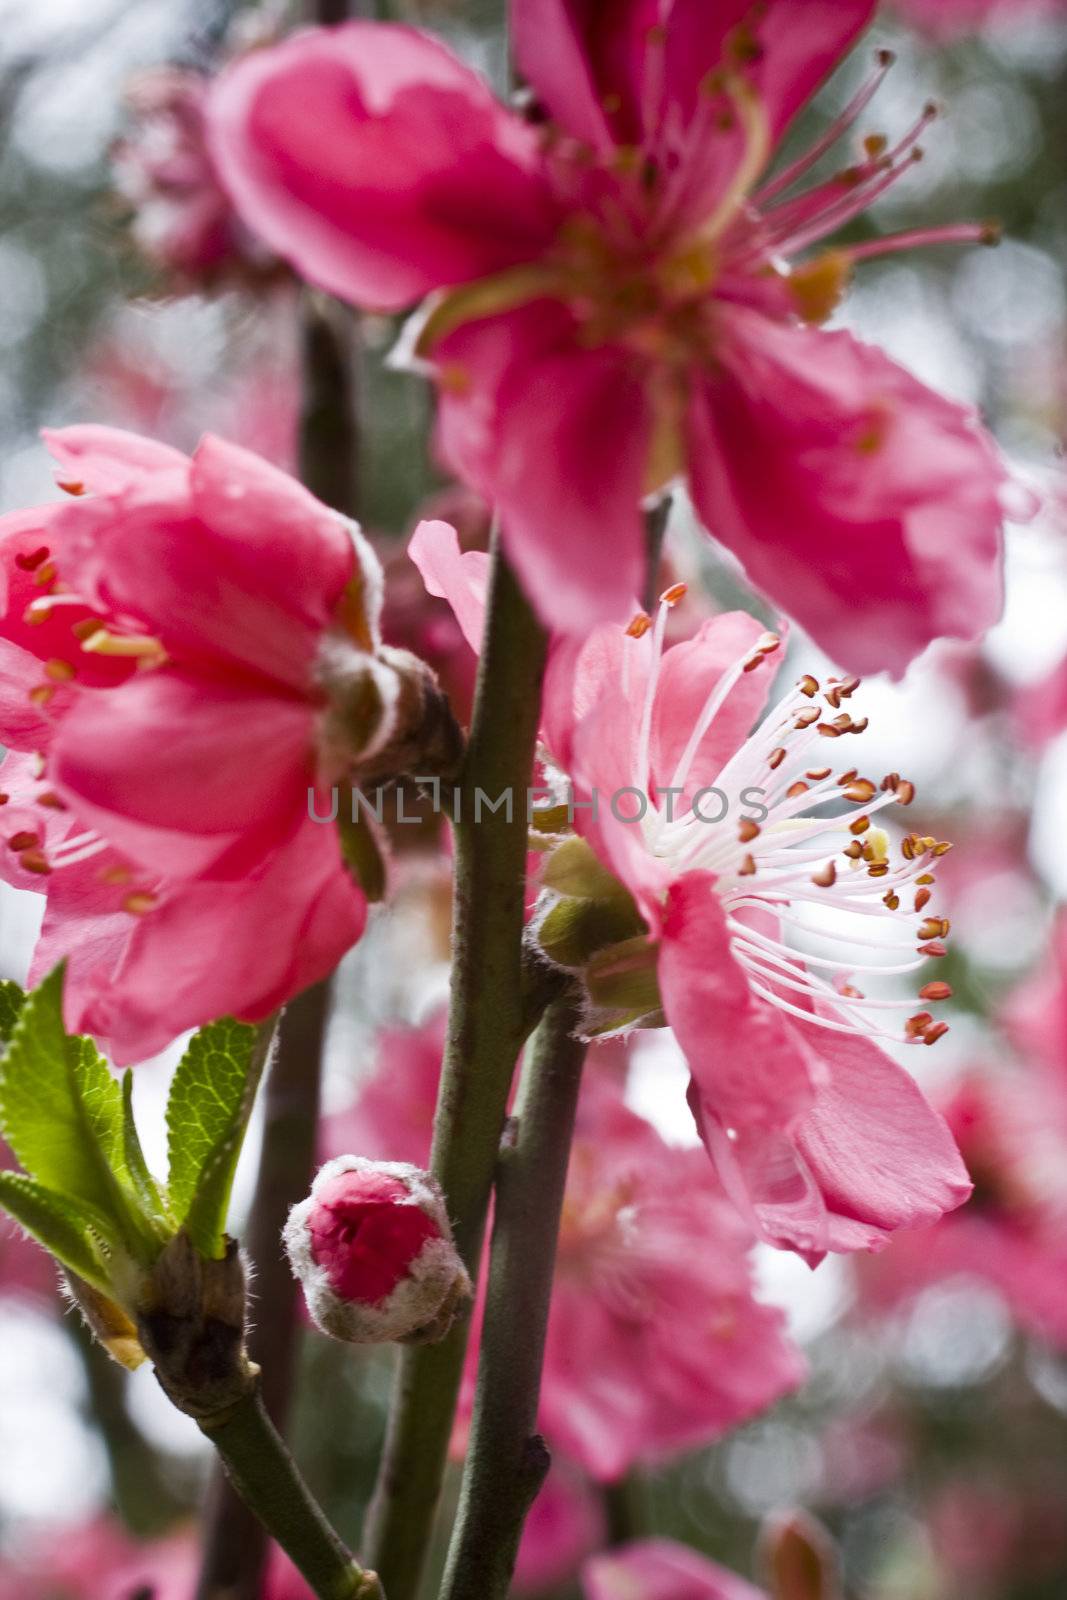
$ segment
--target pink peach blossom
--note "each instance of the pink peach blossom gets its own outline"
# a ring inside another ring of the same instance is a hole
[[[132,233],[144,256],[191,282],[211,282],[226,272],[246,275],[280,270],[278,260],[247,231],[218,178],[206,138],[205,112],[210,80],[198,70],[165,65],[139,73],[126,88],[131,127],[111,152],[115,186],[133,208]]]
[[[377,564],[358,534],[292,480],[248,453],[209,436],[192,458],[134,435],[84,426],[48,436],[74,498],[0,521],[0,560],[7,589],[1,632],[9,666],[0,735],[15,750],[0,769],[8,801],[0,816],[3,875],[20,886],[47,890],[47,910],[31,978],[68,958],[65,1004],[68,1026],[105,1039],[120,1062],[151,1055],[184,1029],[228,1012],[256,1021],[331,968],[363,930],[366,902],[343,863],[336,831],[309,820],[307,796],[343,773],[345,758],[332,723],[328,689],[353,671],[389,674],[377,651]]]
[[[606,1520],[599,1493],[570,1465],[554,1457],[547,1477],[525,1521],[513,1580],[513,1588],[518,1593],[540,1594],[560,1586],[572,1576],[584,1558],[598,1548],[606,1533]]]
[[[815,1260],[828,1250],[880,1249],[898,1228],[922,1226],[963,1202],[971,1187],[948,1130],[907,1072],[878,1047],[877,1039],[934,1043],[946,1027],[908,1000],[862,995],[850,977],[869,974],[873,981],[918,970],[940,952],[940,919],[926,908],[943,844],[908,834],[896,864],[871,815],[891,804],[911,801],[913,787],[894,773],[880,787],[851,769],[835,773],[837,741],[865,728],[846,710],[858,680],[803,678],[750,735],[765,706],[769,659],[781,642],[743,612],[713,617],[687,642],[662,648],[674,593],[667,593],[653,622],[642,614],[628,630],[603,624],[582,641],[561,640],[550,653],[545,682],[542,730],[549,768],[558,768],[575,799],[575,825],[634,900],[646,927],[648,968],[654,968],[663,1011],[690,1063],[692,1109],[721,1181],[762,1238]],[[448,595],[467,637],[476,638],[484,585],[484,557],[459,551],[454,534],[441,523],[421,525],[409,547],[432,592]],[[796,929],[818,939],[819,953],[802,957],[789,941]],[[813,906],[834,911],[843,926],[815,925],[805,915]],[[849,806],[833,818],[806,815],[832,799]],[[919,991],[929,1004],[951,992],[937,979]],[[588,1026],[602,1032],[612,1024],[591,1006]]]
[[[752,1237],[720,1192],[699,1152],[671,1149],[645,1121],[624,1107],[617,1088],[594,1071],[583,1093],[567,1185],[545,1355],[539,1424],[549,1441],[596,1479],[614,1481],[634,1465],[709,1443],[767,1408],[804,1381],[804,1361],[786,1339],[780,1314],[753,1299],[748,1253]]]
[[[985,237],[964,224],[808,256],[808,249],[866,208],[909,167],[926,114],[895,145],[869,140],[857,165],[786,198],[813,165],[860,116],[889,64],[887,54],[827,137],[770,180],[767,167],[786,128],[873,16],[873,0],[705,4],[679,0],[656,9],[628,0],[606,27],[591,0],[513,0],[512,27],[518,67],[551,122],[536,127],[496,101],[483,81],[430,37],[406,27],[354,22],[333,30],[308,30],[233,65],[217,83],[208,114],[217,167],[247,223],[312,281],[360,305],[390,312],[432,296],[407,343],[438,379],[440,448],[449,464],[501,512],[508,550],[541,615],[556,628],[581,633],[596,620],[621,617],[642,585],[645,543],[640,504],[684,474],[706,527],[741,558],[753,583],[784,604],[834,657],[856,670],[886,667],[897,673],[935,636],[975,637],[999,615],[1002,466],[971,412],[936,395],[876,350],[843,333],[817,331],[843,293],[852,263],[915,243]]]
[[[684,1545],[668,1539],[650,1537],[592,1557],[583,1568],[582,1581],[585,1600],[770,1600],[765,1592]]]

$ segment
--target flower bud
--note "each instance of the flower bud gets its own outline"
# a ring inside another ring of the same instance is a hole
[[[471,1294],[470,1279],[456,1251],[441,1191],[429,1175],[413,1165],[345,1155],[326,1163],[316,1175],[309,1197],[291,1210],[283,1236],[292,1269],[302,1283],[310,1315],[321,1331],[350,1342],[431,1342],[442,1338]]]

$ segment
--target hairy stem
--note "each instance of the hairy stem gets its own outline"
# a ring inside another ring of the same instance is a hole
[[[307,1194],[314,1167],[322,1049],[330,1002],[330,985],[326,981],[310,988],[287,1007],[280,1020],[277,1052],[265,1086],[265,1113],[260,1162],[245,1244],[252,1266],[253,1324],[249,1337],[250,1354],[262,1370],[261,1395],[273,1423],[284,1432],[291,1402],[299,1336],[299,1291],[281,1247],[281,1234],[290,1206]],[[217,1472],[208,1493],[198,1600],[259,1600],[270,1542],[264,1525],[241,1499],[223,1473]]]
[[[220,1421],[201,1421],[201,1428],[217,1449],[230,1479],[245,1504],[250,1507],[300,1571],[319,1600],[383,1600],[382,1588],[375,1575],[356,1565],[305,1486],[285,1446],[267,1414],[259,1392],[250,1393],[231,1408]]]
[[[432,1169],[443,1188],[458,1247],[472,1275],[476,1275],[514,1065],[525,1030],[521,955],[527,839],[526,800],[538,724],[546,639],[502,554],[498,536],[494,539],[488,609],[469,744],[460,783],[462,810],[456,829],[452,988],[447,1042],[435,1122]],[[415,1600],[439,1497],[469,1330],[461,1321],[441,1344],[409,1348],[401,1352],[383,1466],[369,1516],[365,1547],[392,1600]],[[474,818],[474,799],[479,788],[493,800],[510,789],[514,806]]]
[[[523,1075],[516,1143],[502,1153],[497,1177],[493,1231],[475,1403],[468,1454],[441,1600],[503,1600],[508,1592],[524,1521],[549,1467],[549,1454],[536,1426],[543,1356],[559,1228],[585,1048],[574,1036],[579,1014],[570,995],[552,1003],[536,1033]]]

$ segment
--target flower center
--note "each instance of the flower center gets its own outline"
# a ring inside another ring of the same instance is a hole
[[[638,637],[652,629],[651,654],[635,757],[634,788],[650,798],[640,822],[647,847],[678,875],[698,869],[714,874],[735,956],[748,975],[752,991],[779,1009],[828,1029],[905,1042],[935,1043],[948,1029],[908,999],[869,997],[852,982],[854,977],[891,978],[918,971],[931,958],[943,957],[950,923],[930,910],[936,863],[951,845],[910,832],[896,845],[871,819],[888,805],[910,805],[916,792],[909,781],[892,772],[877,783],[827,759],[831,742],[867,729],[847,708],[860,680],[803,676],[705,786],[694,791],[691,776],[698,754],[728,698],[745,674],[758,669],[779,647],[777,635],[767,634],[718,677],[667,784],[657,794],[650,753],[667,615],[685,591],[680,584],[663,595],[654,624],[638,618],[628,631]],[[950,985],[936,979],[920,987],[919,1000],[931,1004],[951,997]],[[893,1017],[908,1012],[902,1027],[893,1027]],[[790,941],[803,941],[803,955]]]

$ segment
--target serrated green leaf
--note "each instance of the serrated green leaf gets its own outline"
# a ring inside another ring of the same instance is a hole
[[[169,1233],[167,1209],[159,1187],[147,1166],[134,1120],[132,1104],[132,1092],[133,1074],[128,1068],[122,1081],[123,1137],[123,1154],[132,1184],[145,1211],[159,1222],[164,1230]]]
[[[147,1262],[158,1250],[159,1232],[141,1208],[125,1157],[122,1091],[90,1039],[67,1035],[62,1020],[62,966],[25,998],[8,1046],[0,1062],[0,1130],[26,1172],[40,1184],[109,1218],[115,1234],[134,1257]]]
[[[0,1205],[63,1265],[102,1292],[111,1293],[105,1258],[101,1246],[108,1233],[107,1219],[36,1182],[24,1174],[0,1171]]]
[[[254,1026],[223,1018],[196,1033],[174,1075],[167,1108],[169,1167],[168,1197],[171,1210],[202,1255],[218,1259],[223,1255],[226,1216],[238,1157],[273,1033],[273,1022]]]
[[[20,986],[12,981],[0,981],[0,1044],[6,1044],[10,1039],[26,996]]]

